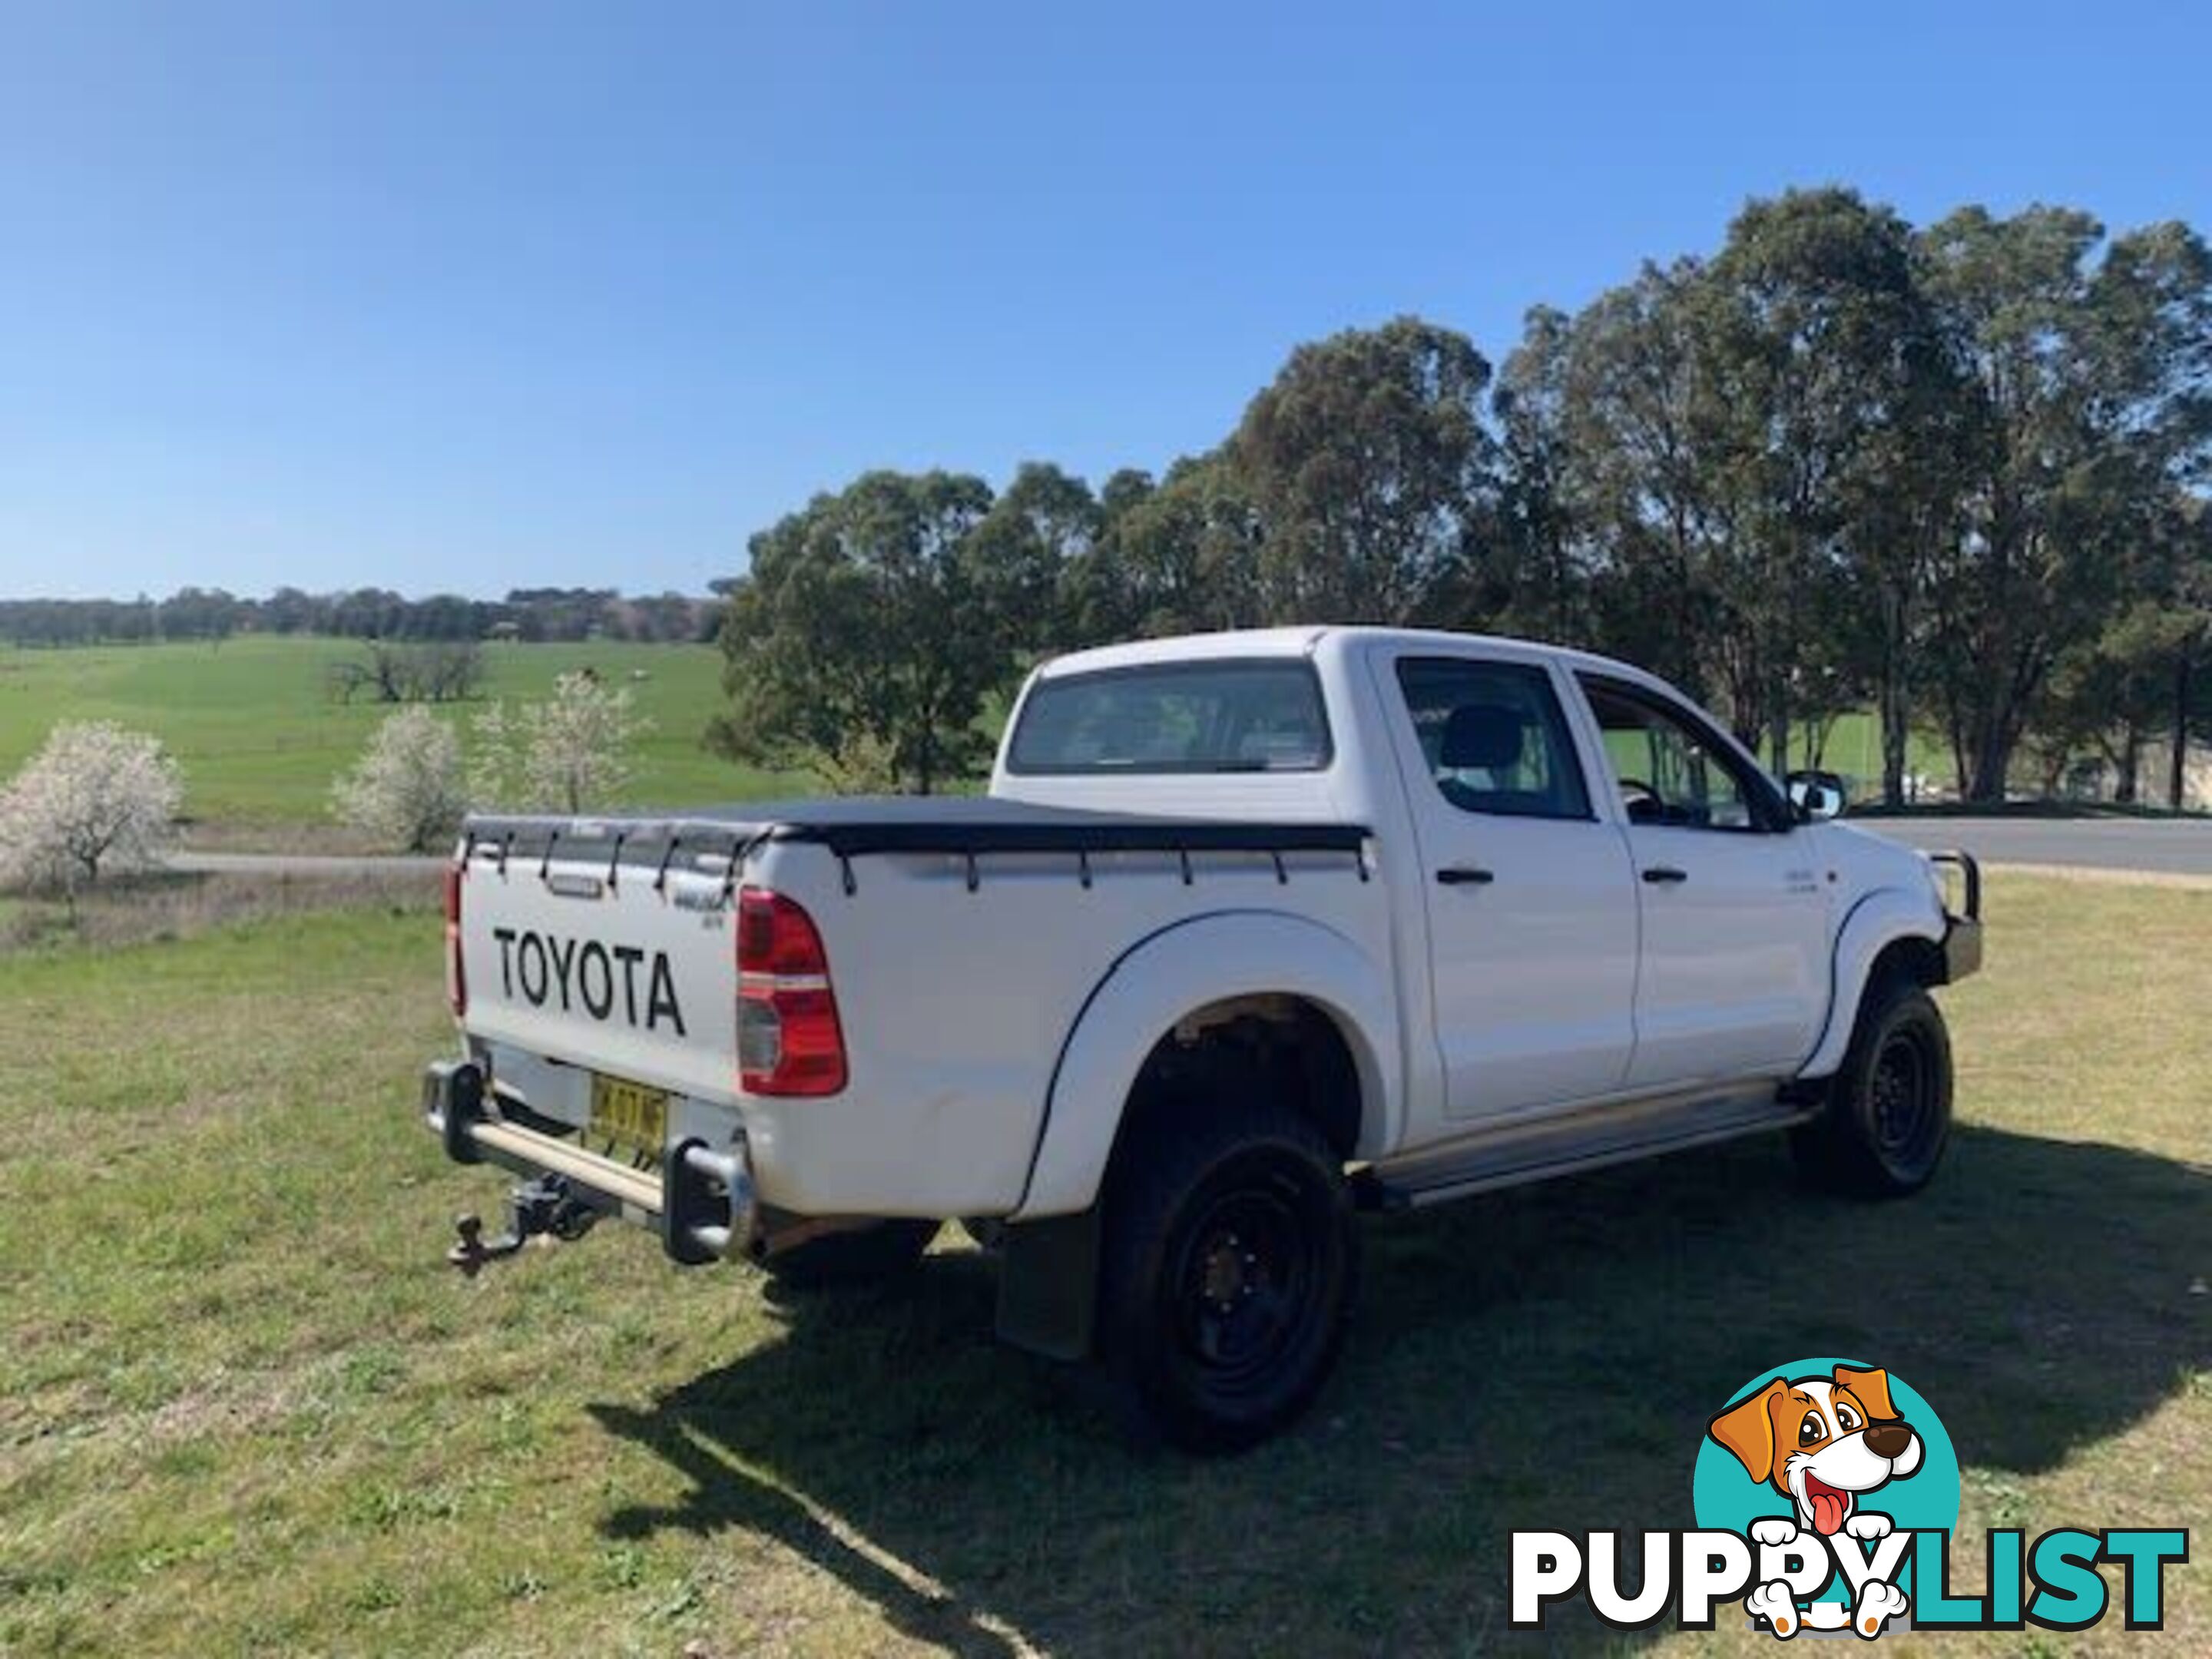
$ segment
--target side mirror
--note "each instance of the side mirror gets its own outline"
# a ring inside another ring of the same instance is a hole
[[[1841,815],[1849,801],[1843,779],[1832,772],[1813,770],[1792,771],[1784,781],[1787,795],[1801,822],[1827,821]]]

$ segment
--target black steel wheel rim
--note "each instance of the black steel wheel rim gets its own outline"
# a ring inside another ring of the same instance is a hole
[[[1890,1033],[1877,1054],[1870,1083],[1874,1139],[1877,1152],[1892,1168],[1912,1168],[1925,1161],[1933,1148],[1939,1126],[1936,1105],[1936,1064],[1925,1035],[1906,1027]]]
[[[1171,1302],[1171,1326],[1177,1358],[1206,1392],[1224,1404],[1265,1395],[1274,1384],[1286,1359],[1310,1339],[1317,1315],[1326,1244],[1312,1218],[1311,1197],[1295,1177],[1273,1174],[1225,1188],[1210,1196],[1182,1230],[1167,1282]]]

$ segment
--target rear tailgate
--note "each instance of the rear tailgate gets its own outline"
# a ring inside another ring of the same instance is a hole
[[[647,827],[600,823],[556,838],[538,837],[527,854],[499,842],[472,842],[460,884],[462,959],[468,1000],[463,1024],[471,1036],[592,1071],[706,1099],[728,1099],[736,1093],[736,969],[726,857],[710,852],[639,860],[615,842],[644,842]]]

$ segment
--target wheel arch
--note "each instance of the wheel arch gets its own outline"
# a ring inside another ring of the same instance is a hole
[[[1241,1018],[1323,1019],[1349,1064],[1355,1098],[1325,1104],[1322,1127],[1347,1158],[1372,1156],[1395,1141],[1401,1091],[1395,1006],[1386,970],[1351,940],[1318,922],[1273,912],[1224,912],[1188,920],[1149,937],[1117,962],[1090,997],[1060,1049],[1018,1220],[1079,1212],[1094,1203],[1129,1105],[1157,1053],[1182,1032],[1201,1036]]]
[[[1901,971],[1925,988],[1945,983],[1942,943],[1945,927],[1941,909],[1930,896],[1917,896],[1903,889],[1882,889],[1865,896],[1852,908],[1838,933],[1832,963],[1832,988],[1826,1020],[1818,1042],[1798,1073],[1807,1079],[1832,1076],[1843,1063],[1868,988],[1890,970]]]

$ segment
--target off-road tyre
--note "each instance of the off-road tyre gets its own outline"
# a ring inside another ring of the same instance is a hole
[[[1820,1116],[1793,1132],[1792,1145],[1800,1169],[1811,1183],[1826,1189],[1867,1198],[1899,1197],[1918,1191],[1934,1176],[1948,1142],[1952,1118],[1954,1074],[1948,1031],[1940,1010],[1924,988],[1906,977],[1889,975],[1870,986],[1862,1003],[1850,1048],[1828,1088]]]
[[[1251,1446],[1288,1425],[1315,1400],[1337,1359],[1357,1290],[1358,1239],[1340,1160],[1313,1123],[1295,1113],[1234,1091],[1157,1100],[1127,1131],[1105,1185],[1098,1317],[1099,1353],[1124,1409],[1175,1445],[1198,1452],[1229,1452]]]

